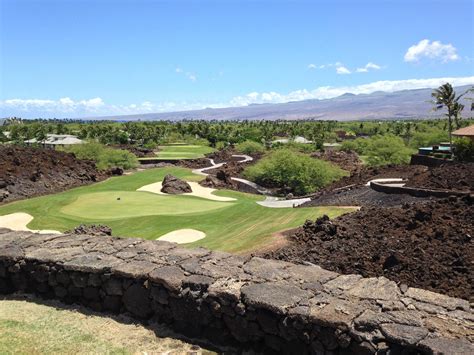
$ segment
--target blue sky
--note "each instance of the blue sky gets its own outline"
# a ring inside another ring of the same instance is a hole
[[[18,115],[24,117],[73,117],[183,110],[196,108],[234,106],[264,102],[280,102],[311,98],[325,99],[347,92],[362,93],[379,90],[392,90],[436,86],[448,77],[454,84],[474,83],[474,42],[473,1],[382,1],[238,1],[64,0],[1,0],[0,116]]]

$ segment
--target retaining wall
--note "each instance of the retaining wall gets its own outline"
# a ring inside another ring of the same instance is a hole
[[[467,301],[397,284],[384,278],[363,278],[357,275],[342,275],[313,266],[305,266],[254,257],[244,257],[202,249],[184,249],[172,243],[87,235],[42,235],[0,229],[0,293],[27,292],[61,300],[67,303],[79,303],[98,311],[127,312],[141,320],[153,319],[167,324],[186,335],[204,337],[215,343],[232,345],[239,349],[251,349],[258,352],[294,354],[331,354],[414,353],[474,353],[473,313]]]

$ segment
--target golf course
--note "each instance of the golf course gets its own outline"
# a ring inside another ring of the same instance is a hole
[[[172,144],[170,145],[164,145],[158,147],[157,157],[161,159],[173,160],[182,159],[195,159],[204,157],[204,155],[210,153],[214,151],[214,149],[208,146],[187,144]]]
[[[130,175],[109,178],[105,181],[55,194],[10,203],[0,207],[0,218],[10,214],[30,214],[33,218],[26,227],[33,230],[54,230],[62,232],[69,230],[81,224],[104,224],[110,226],[116,236],[157,239],[176,230],[193,230],[206,236],[185,246],[201,246],[211,249],[239,253],[244,253],[259,249],[272,243],[272,234],[301,225],[307,219],[314,219],[324,214],[335,217],[352,209],[333,207],[288,208],[270,208],[259,205],[255,202],[263,200],[264,196],[249,194],[226,190],[212,191],[213,195],[228,198],[217,200],[190,195],[168,195],[146,191],[136,191],[143,187],[161,182],[166,174],[170,174],[190,182],[200,181],[203,177],[192,173],[189,169],[174,167],[167,167],[134,172]]]

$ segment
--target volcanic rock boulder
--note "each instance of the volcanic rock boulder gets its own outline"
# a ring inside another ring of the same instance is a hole
[[[163,179],[161,191],[162,192],[170,194],[179,194],[188,193],[192,192],[191,186],[185,181],[182,180],[172,175],[169,174]]]
[[[111,236],[112,234],[112,229],[109,227],[105,225],[94,225],[96,224],[89,225],[81,224],[73,229],[66,232],[64,233],[68,234],[85,235],[85,234],[89,235],[100,236]]]

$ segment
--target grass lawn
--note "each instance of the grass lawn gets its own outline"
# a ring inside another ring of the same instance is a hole
[[[208,200],[192,196],[166,196],[145,192],[135,191],[141,186],[160,181],[168,173],[189,181],[200,181],[202,177],[191,173],[189,169],[173,167],[167,168],[152,169],[125,176],[111,178],[105,181],[91,185],[77,188],[60,193],[11,203],[0,207],[0,216],[16,212],[25,212],[31,214],[35,219],[27,226],[32,229],[49,229],[65,231],[83,223],[91,224],[95,223],[106,224],[112,228],[114,235],[150,239],[155,239],[166,233],[179,229],[190,228],[206,232],[206,237],[187,246],[203,246],[211,249],[242,253],[254,250],[271,242],[271,235],[276,232],[301,225],[307,219],[314,219],[324,214],[335,217],[349,210],[336,207],[284,208],[276,209],[260,206],[254,202],[264,198],[260,196],[225,190],[216,192],[217,195],[237,198],[232,202],[221,202]]]
[[[68,306],[52,301],[41,301],[37,303],[19,299],[1,299],[0,304],[0,354],[125,354],[183,354],[191,352],[192,343],[187,342],[176,339],[176,334],[161,325],[146,326],[135,324],[124,317],[119,317],[95,313],[78,306]],[[194,353],[210,354],[214,353],[204,349]]]
[[[161,159],[171,159],[169,160],[178,159],[195,159],[204,157],[204,155],[212,152],[215,150],[212,148],[207,146],[193,145],[168,145],[164,146],[160,146],[156,156]]]

